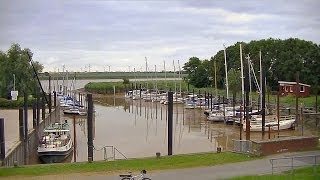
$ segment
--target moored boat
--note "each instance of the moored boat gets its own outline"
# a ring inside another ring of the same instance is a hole
[[[45,163],[56,163],[61,162],[70,155],[73,149],[73,144],[70,132],[70,128],[67,122],[63,123],[55,123],[51,124],[44,129],[43,131],[43,135],[40,140],[39,145],[37,149],[38,156],[41,161]]]

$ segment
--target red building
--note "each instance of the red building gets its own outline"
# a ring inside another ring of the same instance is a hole
[[[292,95],[296,95],[296,94],[301,97],[305,97],[310,95],[310,88],[311,86],[307,84],[299,83],[299,85],[298,86],[296,82],[278,81],[279,85],[279,87],[280,95],[281,95],[285,96],[290,94]]]

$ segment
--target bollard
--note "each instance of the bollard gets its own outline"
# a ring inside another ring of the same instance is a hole
[[[156,158],[159,159],[161,155],[161,153],[160,152],[156,152]]]
[[[219,145],[217,148],[217,153],[221,153],[221,147]]]

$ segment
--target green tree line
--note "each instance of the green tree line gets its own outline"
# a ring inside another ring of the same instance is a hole
[[[5,98],[11,98],[10,92],[14,89],[19,92],[19,96],[23,96],[23,92],[27,92],[29,94],[33,94],[36,86],[38,82],[36,80],[34,71],[32,66],[30,62],[30,58],[32,57],[32,53],[30,49],[26,48],[22,49],[19,44],[12,44],[10,48],[5,52],[0,50],[0,97]],[[41,72],[43,70],[43,66],[38,62],[36,61],[32,63],[37,72]]]
[[[273,90],[277,90],[278,86],[278,81],[296,81],[296,73],[299,72],[299,81],[313,86],[316,84],[320,84],[320,46],[315,43],[295,38],[290,38],[285,40],[269,38],[270,39],[255,40],[248,43],[243,42],[238,42],[226,48],[228,72],[233,69],[232,74],[238,74],[233,71],[240,71],[240,43],[242,44],[242,49],[243,63],[247,62],[246,58],[249,54],[254,69],[257,76],[259,76],[259,52],[261,49],[262,55],[262,66],[266,73],[267,85]],[[216,64],[217,84],[218,88],[225,88],[225,75],[224,50],[222,49],[209,59],[200,60],[198,57],[191,57],[188,62],[184,64],[183,69],[188,73],[187,80],[196,87],[205,87],[213,85],[214,88],[214,79],[215,77],[214,64]],[[233,79],[231,80],[238,83],[242,80],[238,76],[238,81]]]

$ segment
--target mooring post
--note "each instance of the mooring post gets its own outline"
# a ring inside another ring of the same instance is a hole
[[[262,72],[261,71],[262,75],[262,80],[263,82],[261,84],[262,87],[261,88],[262,94],[261,99],[262,97],[261,102],[261,109],[262,113],[261,111],[262,119],[262,136],[264,139],[265,131],[265,93],[266,95],[265,88],[265,73],[263,69],[261,70]]]
[[[0,156],[1,166],[4,166],[5,152],[5,143],[4,128],[4,118],[0,118],[0,148],[1,148],[0,152]]]
[[[212,112],[213,101],[212,92],[210,95],[210,109]]]
[[[74,138],[73,136],[74,146],[74,155],[73,153],[74,157],[72,158],[74,158],[74,162],[77,162],[76,156],[77,152],[77,148],[76,133],[76,119],[74,114],[73,119],[73,132]]]
[[[41,124],[40,123],[40,97],[38,91],[37,92],[36,107],[37,111],[36,114],[37,112],[36,116],[37,120],[37,125]]]
[[[19,140],[22,141],[24,140],[24,123],[23,119],[24,120],[23,118],[24,114],[23,116],[24,111],[23,113],[23,108],[21,107],[19,107]]]
[[[28,96],[26,92],[24,92],[24,161],[25,163],[23,164],[27,165],[28,163]]]
[[[245,87],[245,110],[246,126],[246,140],[250,140],[250,120],[249,115],[250,117],[249,112],[249,96],[250,92],[249,87],[249,75],[248,71],[249,69],[249,65],[246,65],[244,70],[245,74],[244,89]]]
[[[52,106],[51,93],[51,91],[48,95],[48,102],[49,100],[48,104],[49,110],[49,114],[51,114]]]
[[[28,96],[26,92],[24,92],[24,132],[25,136],[24,138],[26,141],[28,134]]]
[[[174,92],[170,91],[168,93],[168,154],[169,156],[172,155],[172,147],[173,139],[172,135],[173,137],[173,131],[172,133],[173,129],[173,93]]]
[[[54,106],[56,109],[57,104],[56,100],[57,102],[57,95],[56,91],[53,92],[54,96]],[[80,92],[79,94],[79,99],[80,97]]]
[[[88,162],[92,162],[93,160],[93,129],[93,105],[92,94],[88,93],[90,94],[87,94],[88,108],[87,117],[87,121],[88,143]]]
[[[299,77],[299,72],[297,72],[296,75],[296,85],[295,92],[296,102],[295,107],[296,105],[295,109],[296,107],[296,124],[295,122],[296,126],[298,123],[297,123],[299,119],[299,112],[298,101],[298,97],[300,92]]]
[[[42,104],[41,102],[42,110],[42,112],[41,110],[42,114],[42,120],[45,120],[45,98],[43,95],[42,100]]]
[[[32,108],[33,110],[33,129],[36,129],[37,124],[35,123],[37,123],[36,110],[36,103],[34,100]]]

